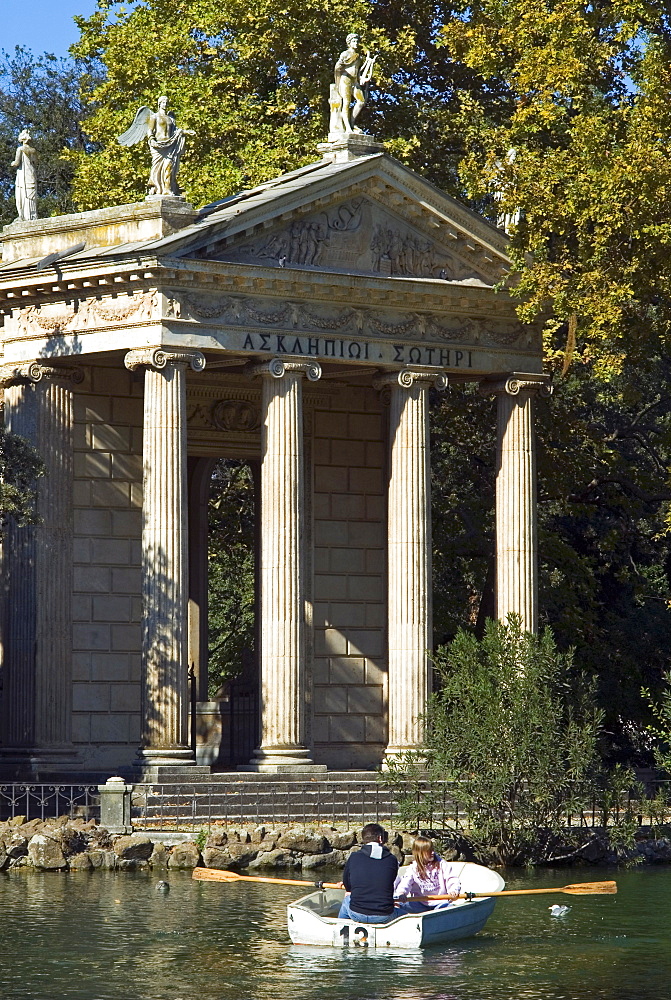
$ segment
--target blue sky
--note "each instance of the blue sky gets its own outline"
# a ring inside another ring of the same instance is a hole
[[[36,53],[49,52],[59,56],[67,56],[67,48],[78,39],[78,31],[72,19],[74,15],[89,15],[96,9],[96,0],[0,0],[0,47],[6,51],[12,51],[16,45],[23,45]]]

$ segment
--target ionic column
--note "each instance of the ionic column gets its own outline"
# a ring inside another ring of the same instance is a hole
[[[321,366],[315,362],[288,361],[276,358],[251,370],[263,378],[262,405],[261,516],[261,631],[262,728],[261,743],[249,765],[240,770],[275,771],[286,768],[315,769],[305,738],[305,633],[304,578],[305,555],[302,378],[315,381],[321,377]]]
[[[545,375],[512,373],[487,380],[480,385],[484,395],[495,394],[497,398],[496,544],[496,619],[505,620],[509,614],[520,615],[523,629],[535,633],[538,628],[538,562],[535,449],[533,404],[534,396],[540,392],[549,395],[552,390]]]
[[[378,380],[376,386],[389,385],[391,389],[390,408],[390,468],[388,502],[388,744],[385,758],[392,759],[422,747],[424,733],[421,719],[430,689],[430,668],[428,652],[432,644],[431,513],[428,408],[428,391],[431,386],[444,389],[448,379],[439,371],[405,369]]]
[[[130,351],[124,362],[129,370],[144,369],[142,589],[143,599],[142,642],[142,691],[143,741],[139,754],[140,764],[147,766],[194,764],[195,759],[188,740],[188,577],[186,370],[202,371],[205,366],[205,357],[199,351],[150,348]]]
[[[36,510],[39,524],[21,527],[10,517],[4,541],[5,607],[4,624],[3,758],[16,762],[17,772],[52,772],[74,764],[74,750],[71,743],[72,679],[72,558],[73,530],[72,498],[73,478],[73,387],[85,378],[80,370],[34,363],[1,368],[0,381],[5,388],[5,427],[9,432],[23,436],[34,446],[46,466],[46,475],[39,480]]]

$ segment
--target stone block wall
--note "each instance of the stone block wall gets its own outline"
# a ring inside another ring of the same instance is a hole
[[[129,763],[140,740],[141,547],[143,382],[121,367],[90,368],[90,385],[75,393],[74,563],[73,602],[73,735],[83,765],[93,768],[112,767],[123,761]]]
[[[336,769],[376,767],[381,761],[386,741],[386,415],[375,390],[343,387],[315,404],[313,419],[313,531],[314,549],[312,586],[314,641],[313,682],[313,739],[316,761]]]
[[[316,760],[335,769],[370,769],[380,764],[387,741],[386,702],[386,413],[375,390],[334,385],[313,398],[309,420],[312,430],[311,536],[313,540],[311,592],[313,629],[312,732]],[[74,554],[73,591],[73,737],[82,765],[91,769],[117,768],[132,761],[140,739],[141,562],[143,381],[123,368],[91,367],[90,380],[75,393]]]

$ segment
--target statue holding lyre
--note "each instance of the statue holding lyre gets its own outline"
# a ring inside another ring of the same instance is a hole
[[[147,106],[140,107],[130,128],[116,139],[120,145],[132,146],[147,137],[152,159],[149,187],[152,193],[158,195],[179,197],[181,192],[177,184],[177,174],[187,135],[194,135],[194,131],[177,128],[174,116],[167,111],[168,98],[162,95],[158,101],[158,109],[155,113]]]
[[[377,56],[373,56],[367,51],[364,57],[359,51],[360,36],[354,32],[346,37],[347,49],[341,53],[335,66],[335,83],[331,86],[330,105],[331,109],[330,132],[363,133],[354,123],[368,100],[368,95],[373,69]]]

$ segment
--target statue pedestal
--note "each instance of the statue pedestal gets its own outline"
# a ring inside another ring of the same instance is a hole
[[[358,132],[329,132],[328,141],[317,146],[317,150],[322,154],[324,158],[333,162],[347,162],[359,157],[384,152],[384,145],[376,141],[374,136]]]
[[[72,250],[77,243],[86,243],[87,249],[97,246],[111,246],[127,243],[158,239],[178,231],[193,223],[199,214],[184,198],[170,196],[148,197],[142,202],[23,222],[17,221],[0,230],[0,249],[3,264],[22,259],[43,257],[51,253]]]

